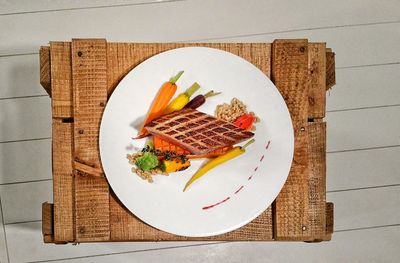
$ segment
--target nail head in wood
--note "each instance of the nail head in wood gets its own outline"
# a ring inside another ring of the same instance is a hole
[[[83,226],[79,227],[79,232],[80,234],[84,234],[85,232],[85,228],[86,227]]]
[[[83,128],[82,130],[81,128],[78,132],[80,133],[78,134],[83,134],[84,132]]]
[[[307,227],[306,226],[302,226],[302,231],[306,231],[307,229]]]
[[[303,128],[302,126],[300,129],[301,132],[304,132],[305,130],[304,126]]]
[[[300,49],[299,49],[301,53],[304,53],[305,51],[305,47],[300,47]]]
[[[77,54],[80,58],[81,57],[83,53],[80,51],[78,51]]]

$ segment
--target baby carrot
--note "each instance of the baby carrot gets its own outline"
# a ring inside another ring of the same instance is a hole
[[[186,184],[183,190],[184,191],[195,181],[201,177],[213,168],[219,165],[240,155],[244,153],[247,146],[251,144],[256,140],[254,139],[253,139],[249,141],[243,146],[237,146],[232,149],[224,154],[217,157],[213,159],[206,164],[197,171],[189,180]]]
[[[176,76],[172,77],[169,81],[164,83],[159,90],[150,107],[148,111],[145,119],[139,130],[138,134],[136,138],[141,138],[147,135],[146,129],[144,128],[146,124],[159,117],[163,114],[169,102],[175,93],[177,89],[176,83],[184,71],[180,71]]]

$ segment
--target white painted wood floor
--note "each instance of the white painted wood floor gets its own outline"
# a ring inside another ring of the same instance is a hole
[[[400,2],[396,0],[333,1],[193,0],[174,1],[140,0],[96,0],[91,1],[41,0],[0,0],[0,236],[0,262],[249,262],[399,262],[400,254],[400,67]],[[327,200],[335,203],[335,231],[332,241],[318,244],[257,242],[226,242],[110,243],[82,244],[77,246],[43,244],[41,232],[41,202],[52,201],[50,100],[39,84],[39,70],[38,51],[40,45],[45,45],[51,40],[68,40],[79,37],[103,37],[110,41],[164,42],[168,41],[269,42],[276,38],[308,38],[312,41],[324,41],[336,52],[336,64],[337,84],[330,93],[327,101],[328,141],[328,189]]]

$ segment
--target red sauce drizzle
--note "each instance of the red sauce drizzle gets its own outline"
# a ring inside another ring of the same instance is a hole
[[[238,189],[236,190],[234,194],[236,194],[241,191],[244,187],[243,185]]]
[[[203,207],[202,209],[204,210],[212,208],[225,202],[229,200],[231,198],[229,197],[228,197],[223,200],[219,202],[212,205]]]
[[[266,145],[265,149],[268,149],[269,146],[271,141],[268,141],[267,145]]]
[[[223,200],[219,202],[212,205],[203,207],[202,209],[205,210],[212,208],[225,202],[229,200],[231,198],[229,197],[228,197]],[[240,186],[234,193],[235,194],[239,193],[244,187],[244,185]],[[268,141],[267,145],[265,147],[266,151],[269,148],[270,144],[271,141]],[[260,159],[260,162],[262,162],[264,158],[264,155],[262,155]],[[254,174],[250,176],[249,175],[248,180],[251,180]],[[254,170],[255,173],[258,169],[258,167],[257,166]]]

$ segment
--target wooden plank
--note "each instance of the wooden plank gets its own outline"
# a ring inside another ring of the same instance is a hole
[[[326,61],[326,43],[308,43],[308,62],[310,83],[308,95],[308,118],[312,119],[317,118],[325,118],[326,93],[326,68],[327,70]]]
[[[148,58],[161,52],[175,48],[189,46],[203,46],[225,50],[246,59],[254,64],[268,76],[270,76],[270,62],[271,44],[263,43],[254,44],[236,43],[229,44],[223,43],[171,43],[167,44],[115,43],[108,43],[107,61],[108,67],[108,91],[109,96],[121,79],[134,67]],[[110,197],[111,231],[111,240],[186,240],[187,238],[172,235],[162,232],[150,227],[139,220],[128,211],[120,204],[115,196]],[[272,210],[268,209],[251,223],[244,227],[236,231],[215,237],[207,238],[199,238],[194,240],[272,240]]]
[[[50,62],[50,47],[46,46],[42,46],[41,45],[39,54],[40,58],[40,83],[47,93],[51,96],[51,89]]]
[[[399,104],[400,92],[397,83],[400,83],[400,64],[393,64],[391,65],[384,65],[367,67],[351,68],[338,69],[336,74],[340,80],[332,91],[328,91],[327,104],[327,112],[348,109],[375,107]]]
[[[44,12],[56,11],[60,12],[61,10],[80,9],[100,8],[111,7],[121,5],[137,5],[149,3],[158,3],[162,2],[164,0],[158,0],[155,2],[155,0],[100,0],[78,1],[52,0],[54,1],[39,0],[32,2],[28,0],[23,0],[21,1],[9,1],[2,3],[2,7],[0,15],[5,14],[21,13],[40,12],[46,11]]]
[[[71,42],[50,42],[50,49],[51,71],[51,83],[52,105],[52,116],[56,118],[69,118],[73,116],[72,103],[72,84],[71,61]]]
[[[400,147],[392,147],[388,148],[375,149],[359,151],[342,152],[327,154],[327,167],[329,168],[327,171],[327,191],[334,191],[346,189],[356,189],[358,188],[400,184],[400,176],[398,176],[398,171],[400,171],[400,162],[398,161],[400,154]]]
[[[0,142],[11,141],[25,140],[51,137],[51,99],[47,97],[40,97],[17,99],[10,99],[0,100],[0,105],[1,121],[2,125],[0,133]],[[18,113],[18,117],[16,117],[16,113]]]
[[[108,241],[110,236],[109,195],[109,186],[104,178],[98,177],[75,175],[75,242],[81,242]]]
[[[226,242],[215,244],[183,247],[178,249],[166,249],[143,251],[137,254],[137,250],[133,250],[129,253],[113,253],[96,257],[90,258],[93,262],[100,263],[133,261],[131,262],[157,262],[160,258],[165,262],[284,262],[288,263],[307,262],[398,262],[398,244],[400,241],[400,226],[388,226],[390,227],[367,229],[368,230],[337,232],[331,242],[325,242],[317,244],[286,242]],[[59,261],[62,263],[85,263],[89,260],[86,258],[71,259]]]
[[[42,222],[29,222],[31,223],[6,225],[10,262],[36,262],[53,260],[57,262],[74,263],[80,262],[84,263],[91,262],[101,263],[120,262],[247,262],[321,262],[321,258],[329,262],[398,262],[398,243],[400,243],[400,226],[396,226],[353,231],[335,232],[331,242],[324,242],[316,244],[309,244],[301,242],[219,242],[221,244],[201,242],[110,242],[82,243],[77,246],[68,245],[64,246],[58,246],[43,244],[39,230]]]
[[[271,44],[267,43],[165,43],[161,44],[139,43],[108,43],[107,48],[108,65],[107,69],[108,85],[108,95],[110,96],[115,88],[123,77],[136,66],[150,57],[162,52],[176,48],[192,46],[202,46],[224,50],[240,56],[254,64],[268,76],[270,77],[270,52]]]
[[[400,186],[394,186],[392,187],[379,187],[370,189],[352,190],[336,192],[327,194],[327,200],[335,204],[335,230],[344,230],[362,227],[371,227],[385,225],[400,224],[400,211],[398,208],[398,197],[400,193]],[[41,203],[47,200],[51,200],[52,192],[52,182],[33,182],[29,183],[2,186],[0,187],[3,209],[4,222],[6,226],[15,224],[18,226],[19,222],[35,221],[41,220],[42,214],[40,209],[37,209],[37,202]],[[379,213],[375,213],[378,209]]]
[[[325,237],[322,239],[325,241],[330,241],[332,237],[332,235],[334,231],[334,204],[330,202],[327,202],[326,205],[326,230],[325,228],[326,233]]]
[[[323,2],[316,0],[292,3],[289,9],[287,2],[276,0],[267,1],[261,0],[253,0],[250,5],[247,1],[235,0],[204,0],[202,1],[178,1],[155,5],[123,6],[111,8],[98,8],[60,12],[45,12],[20,15],[0,16],[0,24],[4,26],[1,32],[0,55],[9,54],[37,52],[36,48],[51,39],[68,39],[75,36],[106,36],[110,39],[122,40],[128,42],[170,42],[187,40],[210,39],[223,38],[229,36],[248,35],[277,32],[299,31],[303,29],[314,29],[307,32],[298,32],[301,37],[307,36],[311,40],[316,28],[322,28],[321,32],[333,28],[328,34],[350,47],[361,49],[355,44],[363,41],[356,41],[352,42],[338,36],[338,32],[348,29],[366,28],[366,24],[380,23],[386,21],[397,21],[400,16],[400,12],[397,1],[385,1],[384,5],[370,0],[366,2]],[[380,35],[371,39],[371,34],[364,34],[366,40],[375,42],[375,47],[381,46],[388,42],[394,43],[394,49],[390,52],[373,52],[369,54],[365,49],[361,52],[364,57],[373,57],[376,53],[389,59],[398,58],[399,51],[394,50],[398,42],[398,32],[396,31],[391,37],[385,38]],[[180,14],[172,19],[166,19],[159,23],[153,23],[159,20],[160,14]],[[286,38],[291,36],[282,33],[272,38]],[[343,25],[364,25],[359,27],[334,27]],[[118,17],[118,19],[103,20],[99,17]],[[301,10],[312,10],[312,15],[301,12]],[[41,25],[51,25],[42,30]],[[141,25],[122,27],[119,25]],[[383,23],[384,28],[390,25]],[[395,23],[391,25],[398,27]]]
[[[131,240],[140,241],[176,241],[187,240],[196,241],[194,240],[211,241],[224,240],[259,241],[272,240],[272,212],[271,208],[267,209],[265,212],[250,223],[240,229],[221,235],[211,237],[199,238],[193,238],[173,235],[153,228],[143,222],[137,218],[121,204],[115,194],[112,194],[110,200],[110,211],[111,239],[113,241],[127,241]]]
[[[332,88],[336,83],[335,58],[335,53],[331,51],[327,51],[326,54],[326,89],[328,90]]]
[[[61,119],[53,119],[52,132],[52,162],[54,206],[54,239],[56,242],[61,241],[74,241],[74,221],[73,217],[74,213],[74,196],[73,191],[74,179],[72,165],[72,149],[73,145],[72,136],[73,124]]]
[[[331,112],[327,114],[326,120],[328,124],[328,131],[329,139],[327,142],[327,152],[333,152],[346,150],[393,146],[399,145],[400,121],[398,121],[400,112],[400,106],[391,106],[393,107],[372,108],[368,109],[345,111],[335,112]]]
[[[308,145],[307,123],[308,115],[308,100],[307,102],[309,81],[308,74],[308,44],[307,40],[275,40],[272,46],[272,79],[284,98],[291,114],[295,135],[295,144],[293,162],[288,178],[283,188],[277,198],[275,202],[274,225],[275,229],[274,233],[276,240],[303,240],[310,235],[310,231],[307,227],[308,223],[308,184],[309,180]]]
[[[304,99],[308,97],[309,86],[308,57],[308,43],[306,39],[302,39],[300,40],[274,40],[272,47],[272,80],[278,88],[286,102],[290,112],[292,120],[295,125],[302,125],[307,122],[308,116],[308,101]]]
[[[24,141],[16,143],[4,143],[0,144],[0,163],[6,164],[8,165],[2,166],[2,176],[0,176],[0,184],[15,183],[20,183],[28,181],[52,179],[51,167],[52,163],[51,148],[51,139],[46,140],[28,141]],[[26,165],[22,165],[20,160],[24,160]]]
[[[74,126],[73,132],[74,136],[74,161],[94,168],[101,169],[98,141],[99,130],[102,113],[104,109],[107,98],[107,45],[105,40],[99,39],[82,39],[78,40],[73,40],[71,45],[72,59]],[[76,222],[75,229],[76,233],[75,237],[77,242],[90,241],[104,241],[109,240],[110,233],[109,216],[109,187],[105,178],[89,176],[81,176],[81,173],[76,173],[80,175],[75,180],[75,212]]]
[[[308,136],[309,171],[308,200],[308,226],[306,226],[309,230],[311,240],[322,240],[326,234],[326,122],[316,122],[314,123],[309,123],[307,128]]]
[[[96,168],[101,168],[98,144],[99,129],[102,115],[107,99],[107,49],[105,40],[73,40],[72,45],[72,63],[73,85],[74,148],[74,160]]]
[[[43,239],[45,243],[48,243],[53,242],[53,237],[54,239],[53,232],[53,205],[49,203],[46,202],[42,204],[42,229]]]

